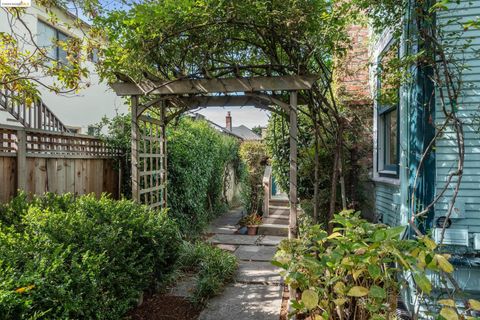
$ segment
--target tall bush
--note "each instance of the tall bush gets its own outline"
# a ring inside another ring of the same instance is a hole
[[[240,156],[246,166],[246,171],[243,177],[242,190],[242,200],[245,210],[249,213],[260,213],[262,208],[263,193],[262,182],[265,166],[267,162],[267,157],[265,145],[261,142],[255,141],[244,141],[240,147]]]
[[[243,169],[239,156],[239,145],[236,139],[223,135],[211,127],[206,121],[198,120],[193,120],[187,117],[182,117],[177,122],[167,125],[168,193],[168,203],[170,210],[170,214],[176,218],[183,233],[187,235],[195,235],[207,225],[208,221],[225,208],[227,202],[224,198],[225,179],[226,167],[233,167],[238,181]],[[99,125],[106,128],[107,133],[103,135],[104,140],[114,147],[124,150],[124,176],[122,189],[125,196],[130,196],[131,164],[130,153],[131,147],[130,116],[121,115],[110,120],[106,119]]]
[[[3,208],[4,212],[17,212],[18,218],[12,220],[11,215],[4,219],[0,214],[0,319],[119,319],[136,303],[142,292],[164,280],[176,261],[181,241],[177,225],[168,217],[166,212],[156,212],[127,200],[116,201],[104,196],[98,201],[93,195],[74,199],[72,195],[56,196],[48,194],[42,198],[36,198],[30,203],[22,196]]]
[[[187,234],[197,233],[202,230],[213,217],[226,208],[226,202],[223,195],[225,169],[229,164],[233,164],[237,175],[240,174],[241,166],[238,153],[239,144],[235,139],[221,134],[214,129],[206,122],[184,118],[175,127],[170,127],[167,133],[168,139],[168,202],[172,213],[177,219],[183,231]]]

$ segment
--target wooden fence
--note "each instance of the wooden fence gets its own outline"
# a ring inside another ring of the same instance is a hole
[[[117,151],[106,146],[101,140],[89,136],[70,133],[64,133],[33,129],[26,129],[12,126],[0,125],[0,202],[6,202],[16,194],[18,189],[24,190],[28,193],[40,195],[46,192],[65,193],[69,192],[78,195],[92,193],[99,195],[103,192],[111,193],[113,197],[118,198],[119,194],[119,173],[115,165],[115,159],[118,155]]]

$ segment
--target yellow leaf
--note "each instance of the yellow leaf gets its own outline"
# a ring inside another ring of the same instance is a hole
[[[476,311],[480,311],[480,302],[478,300],[470,299],[468,301],[470,308]]]
[[[334,285],[333,289],[335,293],[340,294],[344,294],[345,288],[345,284],[342,282],[338,282]]]
[[[438,301],[439,304],[450,307],[455,307],[455,303],[454,300],[450,299],[442,299]]]
[[[312,290],[309,289],[302,292],[301,300],[304,304],[307,309],[311,310],[317,307],[318,306],[319,298],[317,293],[313,290]]]
[[[441,316],[447,320],[459,320],[459,318],[457,312],[456,313],[455,309],[449,307],[445,307],[441,309],[440,314]]]
[[[364,269],[359,269],[361,270],[357,270],[352,273],[352,275],[355,281],[356,281],[361,274],[365,271],[367,270]]]
[[[433,250],[437,247],[436,243],[430,238],[428,236],[424,236],[422,239],[425,244],[426,245],[428,249]]]
[[[347,294],[349,296],[360,297],[365,296],[367,295],[369,291],[367,288],[360,286],[355,286],[351,288]]]
[[[20,293],[20,294],[30,290],[34,288],[36,286],[34,285],[30,285],[26,287],[22,287],[15,290],[15,292]]]
[[[341,306],[345,304],[347,300],[348,299],[342,298],[337,298],[339,299],[335,299],[333,300],[336,306]]]
[[[435,258],[437,261],[439,267],[444,271],[448,273],[450,273],[454,271],[454,269],[450,262],[443,256],[436,253]]]
[[[342,234],[338,232],[335,232],[333,233],[326,238],[328,239],[332,239],[337,238],[342,236]]]

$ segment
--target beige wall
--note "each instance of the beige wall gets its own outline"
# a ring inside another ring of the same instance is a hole
[[[82,81],[84,88],[79,93],[58,95],[43,88],[39,88],[44,102],[67,126],[82,127],[82,133],[86,132],[88,125],[99,122],[103,116],[112,117],[118,113],[124,113],[129,110],[121,98],[117,97],[107,84],[101,83],[99,77],[95,71],[95,65],[90,62],[86,62],[86,66],[90,72],[90,76]],[[40,8],[34,5],[28,9],[22,18],[35,36],[37,32],[37,23],[38,19],[48,20],[48,15]],[[74,28],[68,29],[66,25],[72,21],[71,17],[59,9],[55,11],[59,21],[57,28],[69,35],[82,38],[84,34],[82,30],[78,28]],[[7,15],[4,10],[0,10],[0,32],[12,32],[7,20]],[[17,23],[15,27],[16,32],[24,35],[28,37],[26,30]],[[7,113],[0,114],[0,123],[15,124],[10,122],[6,123]],[[53,79],[49,77],[41,77],[42,82],[51,84]],[[32,50],[29,46],[24,43],[20,46],[25,50]]]

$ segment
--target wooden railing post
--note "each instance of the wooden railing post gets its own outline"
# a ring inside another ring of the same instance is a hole
[[[132,182],[132,199],[137,202],[140,202],[139,185],[140,181],[139,180],[139,149],[138,140],[140,139],[140,135],[138,123],[138,108],[139,100],[138,96],[131,96],[131,110],[132,116],[131,123],[131,162],[132,170],[131,174]]]
[[[289,194],[290,208],[289,231],[289,238],[296,238],[297,234],[297,145],[298,128],[297,125],[297,91],[292,91],[290,94],[290,161]]]
[[[17,189],[22,190],[26,190],[27,171],[26,168],[26,158],[27,148],[26,133],[24,129],[18,129],[16,133],[17,139]]]

